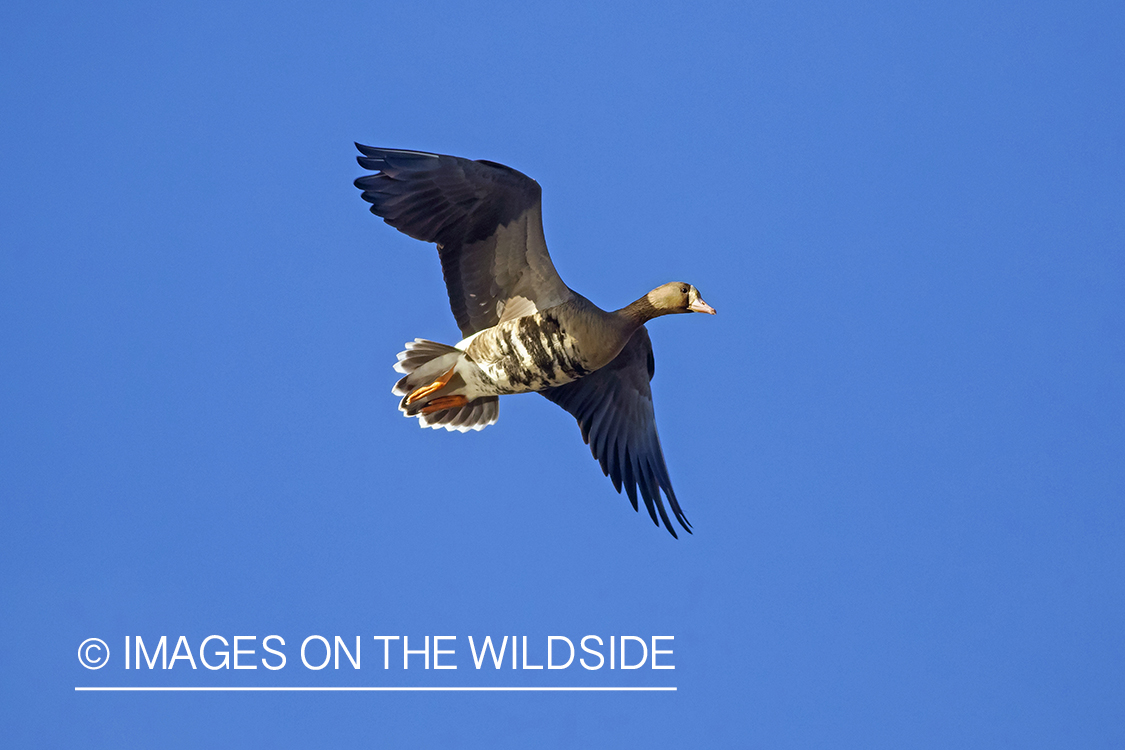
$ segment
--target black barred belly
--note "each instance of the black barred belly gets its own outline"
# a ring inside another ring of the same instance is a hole
[[[469,346],[469,355],[492,380],[499,394],[521,393],[564,384],[588,374],[574,341],[567,336],[556,318],[548,313],[538,313],[501,324],[482,334]]]

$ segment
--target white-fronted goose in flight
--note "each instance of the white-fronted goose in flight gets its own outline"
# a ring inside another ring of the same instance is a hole
[[[566,286],[555,270],[546,247],[541,218],[541,188],[536,181],[502,164],[420,152],[377,148],[357,144],[359,165],[376,173],[354,180],[373,213],[408,236],[437,245],[451,307],[464,339],[454,347],[416,338],[399,356],[395,369],[405,375],[393,388],[405,416],[418,418],[422,426],[462,431],[479,430],[498,420],[498,395],[536,391],[576,417],[584,439],[619,493],[623,487],[637,510],[637,487],[654,523],[660,518],[669,532],[676,536],[660,495],[663,490],[677,520],[689,533],[692,529],[674,494],[657,434],[649,382],[654,374],[652,347],[643,323],[662,314],[695,312],[715,313],[692,285],[676,281],[657,288],[621,310],[606,312]]]

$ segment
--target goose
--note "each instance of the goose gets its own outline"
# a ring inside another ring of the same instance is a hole
[[[691,534],[692,528],[675,495],[658,438],[650,386],[654,371],[652,345],[644,323],[659,316],[688,312],[715,314],[693,285],[681,282],[666,283],[617,311],[603,310],[564,284],[548,255],[542,224],[540,184],[529,177],[500,163],[422,152],[357,145],[359,166],[372,172],[353,181],[374,214],[411,238],[436,244],[451,308],[464,339],[453,346],[417,338],[399,354],[394,369],[403,375],[391,391],[402,398],[398,409],[424,427],[460,431],[479,430],[498,421],[499,396],[536,391],[574,416],[593,455],[620,495],[623,487],[634,509],[638,511],[638,491],[654,524],[677,536],[661,497],[663,492],[679,525]]]

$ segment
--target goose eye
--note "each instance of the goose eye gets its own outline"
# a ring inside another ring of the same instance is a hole
[[[682,286],[681,289],[681,293],[685,294],[688,293],[688,287],[686,286]]]

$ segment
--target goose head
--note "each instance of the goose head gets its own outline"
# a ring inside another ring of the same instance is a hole
[[[716,311],[704,301],[695,287],[684,282],[670,282],[654,289],[646,295],[646,299],[653,308],[654,316],[670,314],[696,312],[714,315]]]

